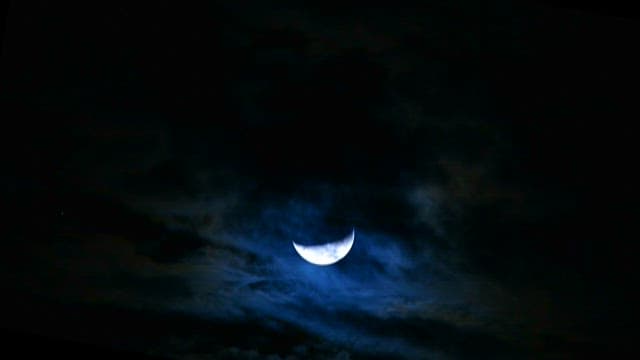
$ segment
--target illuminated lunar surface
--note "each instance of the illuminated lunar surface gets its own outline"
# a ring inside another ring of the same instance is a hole
[[[318,245],[305,246],[292,242],[295,249],[300,256],[305,260],[315,265],[324,266],[333,264],[344,258],[350,251],[353,245],[355,237],[355,229],[351,233],[341,241]]]

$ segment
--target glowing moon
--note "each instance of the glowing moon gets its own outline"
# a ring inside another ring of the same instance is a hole
[[[334,264],[346,256],[353,246],[355,235],[355,230],[353,229],[351,234],[340,241],[324,244],[307,246],[298,244],[293,241],[293,245],[297,253],[305,260],[313,264],[323,266]]]

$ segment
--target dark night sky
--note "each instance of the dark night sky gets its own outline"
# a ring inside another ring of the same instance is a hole
[[[97,353],[109,358],[144,355],[185,359],[568,359],[617,355],[633,350],[632,315],[637,211],[633,121],[637,118],[637,49],[640,24],[623,12],[531,1],[518,5],[498,0],[480,3],[457,1],[400,1],[385,7],[359,1],[341,3],[235,1],[134,5],[124,1],[68,3],[21,1],[10,4],[2,49],[1,96],[4,176],[0,177],[4,215],[2,238],[3,335],[16,350],[71,355]],[[333,266],[319,267],[304,262],[291,247],[291,241],[312,245],[341,239],[354,226],[357,240],[348,256]]]

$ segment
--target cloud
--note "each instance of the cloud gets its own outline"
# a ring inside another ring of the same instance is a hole
[[[89,234],[81,233],[63,233],[58,240],[39,247],[31,256],[30,260],[34,262],[30,269],[18,272],[14,275],[22,280],[16,283],[31,289],[35,293],[47,296],[55,294],[71,301],[81,301],[124,304],[128,305],[162,307],[166,304],[190,297],[192,293],[185,280],[191,270],[190,265],[178,263],[164,263],[140,253],[132,241],[124,237],[107,234]]]
[[[459,328],[493,332],[487,325],[496,314],[490,300],[498,299],[487,292],[484,284],[462,270],[427,239],[406,238],[367,227],[367,221],[356,227],[356,239],[353,249],[345,259],[333,266],[319,267],[307,263],[295,253],[290,241],[306,243],[334,241],[350,230],[343,222],[333,220],[331,212],[340,198],[329,194],[317,203],[312,196],[290,197],[267,197],[242,210],[218,213],[228,226],[203,234],[210,242],[185,260],[192,267],[188,280],[193,296],[173,305],[174,309],[219,321],[251,321],[259,317],[265,323],[288,323],[338,345],[369,353],[433,355],[439,352],[437,343],[410,342],[389,332],[371,332],[371,322],[387,323],[393,328],[402,328],[404,322],[425,321],[424,326],[449,326],[455,337]],[[477,303],[478,294],[484,294],[488,302]],[[171,216],[167,216],[168,223],[172,223]],[[199,208],[198,202],[194,202],[194,208]],[[188,210],[187,204],[180,207]]]

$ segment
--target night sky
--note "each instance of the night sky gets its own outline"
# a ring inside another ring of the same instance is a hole
[[[548,1],[396,1],[386,6],[351,0],[337,5],[316,1],[213,1],[200,4],[166,3],[17,1],[9,6],[3,38],[0,85],[2,117],[1,233],[2,338],[20,353],[113,358],[240,359],[563,359],[616,356],[637,349],[635,309],[637,220],[637,133],[631,129],[638,116],[639,22],[621,11],[605,11],[598,7],[554,6]],[[337,241],[352,231],[356,233],[352,252],[333,266],[314,266],[295,253],[292,242],[313,245]]]

